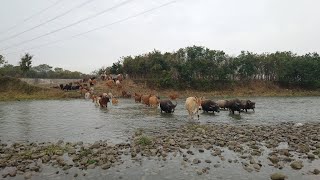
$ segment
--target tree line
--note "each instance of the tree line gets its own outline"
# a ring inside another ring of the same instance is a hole
[[[246,51],[242,51],[238,56],[231,56],[220,50],[213,50],[200,46],[193,46],[180,49],[174,52],[167,52],[163,53],[157,50],[144,54],[133,56],[122,57],[121,61],[116,62],[110,67],[96,71],[102,73],[105,69],[115,74],[122,73],[127,73],[132,79],[146,79],[154,82],[157,86],[162,87],[185,88],[189,87],[197,89],[209,89],[218,85],[241,81],[249,81],[253,80],[270,81],[288,86],[297,86],[305,88],[320,88],[320,58],[318,53],[309,53],[302,55],[298,55],[289,51],[270,53],[264,53],[260,54]]]
[[[8,76],[20,78],[22,77],[29,78],[50,78],[55,79],[53,78],[70,79],[78,79],[82,78],[87,75],[80,73],[82,72],[65,70],[62,68],[57,67],[55,68],[47,64],[41,64],[37,66],[32,66],[32,60],[33,56],[28,53],[27,53],[23,56],[22,56],[19,62],[19,65],[16,65],[8,64],[5,60],[4,56],[0,55],[0,76]]]

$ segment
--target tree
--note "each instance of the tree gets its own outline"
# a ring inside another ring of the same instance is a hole
[[[26,72],[28,72],[30,70],[32,61],[31,61],[33,57],[33,56],[28,53],[26,53],[21,59],[20,63],[19,61],[20,68],[24,74],[25,76]]]
[[[123,73],[123,67],[120,61],[119,61],[115,63],[114,62],[110,70],[112,74],[118,74]]]
[[[0,55],[0,66],[5,63],[5,61],[4,56]]]
[[[37,66],[35,66],[31,69],[33,69],[37,72],[45,72],[46,73],[50,71],[51,69],[52,71],[52,66],[46,65],[48,64],[41,64]]]

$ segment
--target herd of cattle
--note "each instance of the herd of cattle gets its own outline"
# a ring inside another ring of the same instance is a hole
[[[211,112],[214,114],[216,112],[220,112],[220,109],[229,110],[233,115],[235,111],[241,112],[242,111],[248,111],[248,109],[252,109],[254,112],[255,106],[255,102],[248,100],[241,100],[237,99],[227,100],[222,100],[214,101],[207,99],[196,97],[188,97],[185,102],[185,107],[188,112],[191,119],[193,119],[196,114],[199,120],[199,110],[201,110],[208,113]],[[141,103],[147,106],[152,107],[156,107],[160,106],[161,114],[162,112],[169,113],[173,113],[177,105],[177,101],[176,100],[178,96],[177,94],[169,95],[169,99],[160,100],[159,96],[148,94],[141,95],[143,94],[134,93],[134,99],[136,103]],[[92,99],[92,101],[95,105],[103,108],[107,107],[109,102],[116,106],[119,102],[117,98],[112,95],[112,93],[104,93],[98,96],[92,94],[92,90],[85,93],[85,99]],[[123,97],[126,97],[126,92],[122,91]],[[131,95],[126,98],[131,98]],[[175,101],[174,104],[171,100]]]
[[[254,112],[255,106],[255,102],[248,100],[241,100],[237,99],[227,100],[221,100],[215,101],[203,98],[195,97],[188,97],[185,102],[185,107],[189,114],[189,116],[192,120],[196,114],[199,120],[199,110],[201,110],[208,113],[211,112],[214,114],[216,112],[220,112],[220,109],[229,110],[233,115],[237,110],[240,114],[241,111],[248,111],[248,109],[252,109]],[[123,79],[123,75],[118,75],[114,78],[107,76],[102,80],[106,83],[107,87],[111,89],[115,87],[121,92],[123,98],[129,98],[134,97],[135,102],[144,104],[150,107],[156,107],[160,106],[161,112],[170,113],[174,113],[177,103],[178,93],[173,93],[169,95],[169,99],[162,100],[158,96],[150,94],[142,94],[136,93],[132,94],[122,89],[122,85],[121,83]],[[60,84],[60,88],[65,91],[74,90],[80,90],[81,93],[84,94],[85,99],[92,99],[92,102],[97,106],[104,108],[108,107],[108,103],[112,103],[112,105],[116,105],[120,102],[118,100],[111,92],[98,95],[94,91],[94,86],[97,82],[95,77],[85,80],[85,78],[82,82],[66,84],[67,85]],[[172,101],[171,100],[175,101],[175,105]]]

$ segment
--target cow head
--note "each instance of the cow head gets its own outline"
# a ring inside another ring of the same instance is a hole
[[[204,99],[204,97],[200,97],[199,99],[199,97],[195,97],[196,104],[198,105],[198,109],[201,110],[202,110],[202,108],[201,104]]]

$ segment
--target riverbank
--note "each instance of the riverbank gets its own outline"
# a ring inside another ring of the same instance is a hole
[[[175,172],[170,179],[177,179],[177,174],[185,174],[185,179],[209,179],[216,176],[217,171],[230,172],[219,174],[219,178],[240,179],[251,177],[258,179],[319,179],[320,151],[320,123],[308,123],[304,124],[284,123],[273,125],[248,125],[208,124],[202,125],[195,123],[189,123],[174,130],[146,134],[143,129],[137,129],[135,133],[130,135],[126,142],[117,144],[103,140],[88,144],[81,142],[62,142],[64,141],[39,143],[33,142],[14,142],[9,145],[2,141],[0,145],[0,171],[3,178],[9,177],[22,176],[26,179],[33,177],[49,178],[42,174],[42,170],[48,166],[52,167],[51,172],[62,178],[82,176],[94,177],[101,173],[116,170],[118,175],[117,179],[142,179],[136,174],[125,174],[137,164],[146,163],[149,169],[161,162],[161,169],[165,168],[166,164],[177,162],[180,166],[175,168]],[[229,176],[238,169],[241,176]]]
[[[216,97],[219,98],[248,97],[256,97],[261,96],[265,97],[296,96],[320,96],[320,91],[313,90],[315,91],[300,89],[285,89],[269,82],[249,82],[245,84],[238,85],[237,87],[223,90],[202,91],[198,91],[190,89],[182,90],[178,91],[170,89],[154,89],[149,87],[145,84],[141,83],[136,84],[131,80],[124,80],[120,89],[114,86],[110,88],[105,83],[105,81],[98,81],[97,85],[94,86],[96,94],[106,92],[110,92],[118,97],[122,97],[122,90],[132,94],[136,93],[143,94],[156,94],[162,98],[168,98],[169,95],[173,93],[177,94],[181,98],[185,98],[191,96]],[[27,83],[15,78],[1,77],[0,80],[0,101],[24,100],[39,99],[60,99],[79,98],[83,98],[80,92],[76,91],[71,91],[67,92],[52,88],[52,84],[48,85],[35,86]]]
[[[31,85],[16,78],[6,77],[1,77],[0,80],[0,101],[6,101],[25,100],[46,99],[61,99],[76,98],[80,98],[81,94],[77,92],[66,92],[59,90],[61,89],[56,89],[48,87],[43,87]]]

